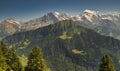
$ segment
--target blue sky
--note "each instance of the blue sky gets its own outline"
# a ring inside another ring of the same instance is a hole
[[[59,12],[66,12],[72,15],[75,15],[80,13],[86,9],[87,9],[103,12],[117,11],[120,12],[120,0],[0,0],[0,21],[1,21],[7,18],[11,17],[21,21],[25,21],[35,18],[40,17],[44,14],[50,12],[58,11]]]

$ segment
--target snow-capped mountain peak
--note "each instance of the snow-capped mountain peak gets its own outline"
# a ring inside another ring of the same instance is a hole
[[[4,21],[7,22],[11,24],[15,24],[20,25],[21,23],[20,22],[13,19],[13,18],[9,18]]]
[[[82,17],[81,18],[83,21],[85,17],[89,22],[93,22],[93,19],[98,17],[98,15],[96,11],[86,10],[83,12],[84,13],[79,15],[80,17],[78,18]]]
[[[112,18],[108,16],[109,17],[104,17],[100,19],[106,20],[104,19],[110,20],[114,20]]]
[[[22,30],[26,31],[36,29],[42,27],[47,26],[54,23],[64,20],[71,20],[80,22],[84,25],[88,25],[88,28],[90,25],[90,28],[96,26],[102,26],[100,25],[104,26],[107,25],[107,27],[110,25],[114,25],[112,24],[120,26],[120,14],[116,15],[112,14],[114,13],[109,14],[107,13],[108,14],[104,13],[103,14],[101,13],[96,12],[98,11],[86,10],[84,12],[76,16],[72,16],[66,13],[53,12],[49,12],[46,14],[45,14],[41,17],[34,19],[31,20],[27,22],[20,22],[12,18],[9,18],[1,22],[0,23],[0,31],[4,31],[2,33],[4,32],[5,34],[7,29],[7,31],[8,35],[12,33],[10,32],[15,33],[17,31],[22,31],[20,30],[24,31]],[[3,28],[4,26],[5,28],[5,29]],[[8,30],[11,29],[13,30]]]
[[[98,13],[96,11],[88,10],[87,9],[83,12],[86,13],[96,15]]]
[[[54,15],[52,12],[48,12],[48,13],[43,16],[49,16]]]
[[[54,13],[55,17],[56,16],[60,15],[60,13],[56,11]]]
[[[70,19],[72,17],[68,15],[69,14],[63,13],[55,12],[54,14],[56,18],[60,21]]]
[[[14,23],[16,21],[12,18],[9,18],[5,20],[6,22],[10,23]]]

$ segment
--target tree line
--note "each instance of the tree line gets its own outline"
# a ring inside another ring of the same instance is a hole
[[[32,50],[30,53],[29,57],[28,58],[28,63],[26,67],[23,67],[21,63],[20,62],[19,56],[18,56],[16,52],[15,47],[12,47],[11,49],[7,47],[7,45],[3,42],[1,42],[0,47],[0,71],[46,71],[47,69],[45,62],[43,58],[43,56],[41,48],[36,45]]]
[[[0,71],[47,71],[47,67],[45,61],[43,57],[42,50],[39,46],[36,45],[31,51],[28,57],[28,61],[27,66],[23,67],[21,63],[18,55],[17,54],[14,45],[12,48],[8,48],[6,44],[2,41],[0,45]],[[100,63],[99,70],[97,71],[115,71],[114,64],[113,60],[112,59],[109,55],[104,55],[101,60],[101,65]]]

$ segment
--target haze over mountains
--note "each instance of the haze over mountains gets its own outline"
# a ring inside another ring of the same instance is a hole
[[[83,27],[78,24],[83,24],[81,23],[75,22],[71,20],[64,20],[66,21],[61,21],[54,24],[52,24],[48,26],[25,32],[17,33],[11,36],[9,36],[4,39],[8,44],[9,48],[13,47],[12,46],[16,47],[16,52],[20,55],[25,55],[27,56],[35,45],[36,44],[42,48],[44,57],[46,61],[47,66],[49,67],[51,71],[90,71],[97,71],[99,66],[101,57],[105,54],[106,54],[110,55],[113,59],[115,64],[115,67],[116,71],[119,71],[120,67],[120,55],[119,57],[120,51],[120,41],[115,39],[111,37],[103,36],[99,34],[94,31]]]
[[[51,71],[70,71],[68,70],[75,71],[80,71],[78,70],[85,71],[94,71],[98,70],[98,69],[100,62],[101,57],[105,54],[106,54],[110,55],[113,59],[115,64],[115,67],[116,71],[119,71],[120,67],[119,68],[120,62],[120,55],[119,57],[120,51],[120,41],[118,40],[120,36],[120,28],[119,30],[120,24],[120,15],[106,14],[100,14],[97,12],[89,10],[85,10],[84,12],[76,16],[72,16],[66,13],[53,12],[55,13],[50,12],[39,18],[33,19],[29,21],[25,22],[21,22],[16,20],[12,18],[9,18],[5,20],[0,23],[0,37],[8,44],[8,48],[10,49],[14,46],[18,55],[21,56],[27,57],[31,50],[35,45],[36,44],[42,48],[43,50],[43,54],[46,61],[47,66],[49,67]]]
[[[118,39],[120,39],[120,28],[119,30],[120,24],[120,14],[116,15],[110,14],[104,14],[102,15],[97,12],[89,10],[85,10],[84,12],[76,16],[72,16],[66,13],[62,13],[56,12],[52,13],[52,12],[46,14],[42,17],[30,20],[31,21],[23,22],[17,21],[12,18],[7,19],[1,22],[0,25],[0,37],[1,39],[9,35],[11,35],[15,33],[27,31],[36,29],[42,27],[52,24],[53,24],[60,21],[65,20],[71,20],[76,21],[81,23],[83,23],[79,25],[81,25],[88,28],[92,29],[101,34],[101,35],[112,36]]]

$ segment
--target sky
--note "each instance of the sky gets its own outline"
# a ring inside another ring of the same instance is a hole
[[[55,11],[68,13],[68,14],[72,15],[76,15],[81,13],[86,9],[98,11],[103,12],[111,12],[115,11],[120,12],[120,0],[0,0],[0,21],[3,21],[4,19],[11,18],[15,18],[16,20],[23,21],[28,21],[28,20],[40,17],[49,12],[55,12]]]

